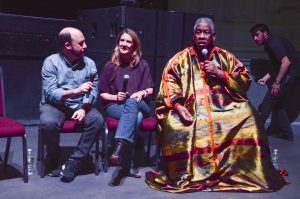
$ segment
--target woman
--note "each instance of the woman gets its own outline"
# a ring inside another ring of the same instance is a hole
[[[141,59],[141,43],[139,38],[133,30],[125,28],[118,35],[116,41],[116,46],[113,51],[111,60],[106,63],[100,76],[99,85],[100,96],[104,104],[104,110],[108,116],[118,119],[119,121],[115,136],[115,146],[114,151],[110,158],[110,160],[113,164],[120,165],[124,162],[123,159],[129,154],[129,150],[134,140],[134,133],[138,125],[139,125],[137,121],[143,121],[140,117],[150,114],[149,97],[153,92],[154,83],[151,77],[150,69],[148,64],[145,60]],[[128,81],[126,84],[125,76],[129,77]]]

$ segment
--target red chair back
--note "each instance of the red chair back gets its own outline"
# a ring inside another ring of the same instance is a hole
[[[27,183],[28,181],[28,176],[27,155],[27,143],[25,133],[25,129],[24,125],[12,119],[4,117],[5,115],[4,91],[3,78],[3,71],[1,65],[0,68],[0,138],[5,138],[7,139],[6,143],[5,152],[3,163],[4,167],[7,166],[9,155],[11,142],[11,138],[14,137],[20,137],[22,138],[23,158],[23,172],[24,182]]]

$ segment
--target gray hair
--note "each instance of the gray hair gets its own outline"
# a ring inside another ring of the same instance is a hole
[[[204,17],[200,17],[202,18],[198,18],[195,23],[194,26],[194,33],[195,31],[197,26],[201,23],[206,23],[210,26],[212,33],[215,33],[214,23],[212,19],[210,18]]]

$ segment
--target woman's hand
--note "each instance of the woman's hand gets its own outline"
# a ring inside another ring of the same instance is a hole
[[[133,93],[130,97],[130,98],[134,98],[135,99],[139,102],[141,101],[144,95],[144,92],[143,91],[139,91],[135,93]]]
[[[118,92],[118,93],[116,97],[117,102],[121,102],[125,101],[128,97],[128,93],[126,92],[127,93],[123,92]]]

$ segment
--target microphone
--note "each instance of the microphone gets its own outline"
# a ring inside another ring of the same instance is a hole
[[[94,69],[92,69],[90,74],[89,77],[88,81],[93,82],[95,77],[97,73],[98,72]],[[86,93],[86,98],[89,98],[90,94],[91,91],[90,91]]]
[[[203,50],[202,48],[201,54],[202,52],[202,57],[203,57],[205,62],[206,61],[208,60],[208,50],[204,48]],[[203,76],[205,76],[206,75],[205,68],[203,71]],[[211,75],[207,74],[209,75],[207,76],[213,76]],[[203,65],[203,67],[202,70],[204,67]]]
[[[122,88],[122,92],[126,93],[125,92],[127,91],[127,87],[128,81],[130,77],[129,75],[125,74],[124,77]]]
[[[201,52],[203,56],[205,61],[208,60],[208,50],[204,48],[204,50],[203,48]]]

